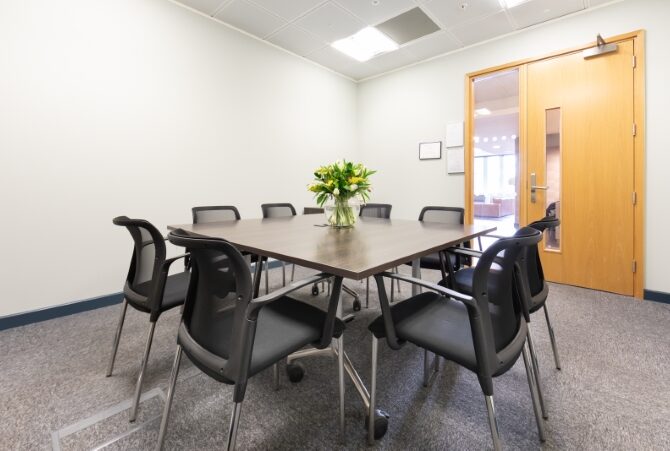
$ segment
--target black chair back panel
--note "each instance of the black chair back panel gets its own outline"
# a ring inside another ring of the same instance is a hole
[[[134,249],[130,268],[127,279],[128,286],[134,291],[144,296],[148,296],[150,287],[145,283],[154,279],[157,275],[166,258],[166,249],[164,239],[158,230],[148,221],[120,216],[113,220],[114,224],[126,227],[133,239],[134,243]]]
[[[537,245],[527,247],[527,257],[522,265],[522,270],[526,271],[531,296],[535,296],[544,289],[545,279]],[[555,217],[546,217],[527,225],[530,227],[543,233],[547,230],[560,226],[560,220]]]
[[[261,206],[263,218],[270,218],[285,217],[296,216],[297,212],[291,203],[270,203],[268,204],[262,204]]]
[[[450,207],[428,206],[423,208],[419,216],[419,221],[434,222],[448,224],[464,224],[464,209],[457,207]]]
[[[361,207],[359,216],[364,217],[378,218],[389,219],[391,214],[392,205],[390,204],[369,203],[361,206]]]
[[[521,302],[520,293],[516,290],[514,268],[517,261],[522,255],[522,251],[528,246],[535,245],[541,238],[541,233],[529,227],[525,227],[518,230],[513,237],[499,239],[484,252],[475,269],[473,279],[473,293],[480,303],[480,310],[483,316],[489,316],[488,320],[484,319],[484,324],[491,323],[491,336],[496,352],[500,352],[514,340],[517,335],[523,309]],[[476,350],[479,344],[475,343]],[[477,333],[472,335],[477,338]]]
[[[254,331],[246,317],[247,308],[252,298],[252,286],[250,269],[240,252],[231,244],[223,240],[189,237],[185,231],[174,231],[169,236],[170,241],[177,245],[190,249],[192,265],[191,280],[185,303],[182,321],[189,337],[195,344],[211,354],[200,359],[199,366],[208,366],[225,358],[226,364],[221,368],[209,368],[210,372],[216,373],[231,381],[244,379],[242,374],[247,372]],[[182,342],[186,352],[194,359],[203,354],[200,349],[190,349],[190,340]]]
[[[204,206],[202,207],[193,207],[192,210],[193,223],[205,223],[229,221],[241,219],[240,213],[235,206]]]

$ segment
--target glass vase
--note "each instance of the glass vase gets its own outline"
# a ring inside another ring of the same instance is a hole
[[[360,208],[360,204],[355,200],[351,198],[344,199],[338,198],[334,198],[324,206],[324,210],[327,222],[331,227],[340,228],[344,228],[353,227],[359,214]]]

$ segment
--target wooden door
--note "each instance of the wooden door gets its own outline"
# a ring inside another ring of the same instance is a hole
[[[560,217],[561,225],[557,230],[546,231],[540,247],[545,274],[551,281],[630,295],[634,293],[634,176],[635,172],[634,123],[634,48],[632,39],[618,43],[617,52],[586,59],[578,52],[530,63],[527,67],[527,188],[525,195],[529,222],[553,213]],[[532,193],[533,173],[536,187]]]

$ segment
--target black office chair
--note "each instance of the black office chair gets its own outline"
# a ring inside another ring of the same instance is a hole
[[[391,214],[392,206],[391,204],[375,203],[368,203],[361,206],[359,216],[363,217],[367,217],[389,219]]]
[[[182,255],[167,259],[166,252],[165,239],[155,227],[146,220],[136,219],[131,219],[125,216],[120,216],[113,219],[113,224],[125,227],[130,233],[134,242],[133,252],[128,273],[123,291],[124,297],[122,308],[113,343],[112,352],[106,375],[111,377],[128,304],[137,310],[149,314],[150,324],[150,329],[136,384],[130,415],[130,421],[134,422],[136,418],[143,379],[152,343],[156,322],[162,313],[184,303],[190,273],[186,271],[172,275],[168,275],[170,265],[175,261],[186,256]]]
[[[419,221],[433,222],[436,223],[461,225],[464,224],[464,209],[459,207],[427,206],[422,209],[419,216]],[[440,257],[440,251],[420,258],[420,269],[440,270],[442,274],[442,279],[446,278],[449,271],[458,270],[465,261],[461,256],[453,254],[446,254],[444,251]],[[412,267],[412,262],[409,262],[405,264]],[[464,246],[469,248],[469,243],[465,243]],[[452,267],[446,267],[447,263]]]
[[[559,371],[561,367],[554,332],[546,306],[546,302],[548,295],[548,285],[545,280],[537,245],[526,247],[524,258],[519,260],[518,269],[523,275],[527,285],[521,289],[525,317],[528,324],[528,343],[538,387],[538,395],[543,417],[548,419],[548,413],[544,401],[540,370],[534,345],[530,326],[531,314],[541,309],[544,310],[556,367]],[[474,268],[465,268],[454,275],[455,288],[464,293],[471,293],[474,274]],[[542,233],[546,230],[552,230],[560,225],[559,219],[552,217],[546,217],[527,226]],[[476,257],[480,257],[482,253],[474,250],[456,249],[450,249],[449,252]]]
[[[267,203],[261,205],[263,218],[275,218],[296,216],[297,214],[296,210],[291,203]],[[268,266],[266,263],[266,276],[265,287],[266,295],[269,291],[269,281]],[[282,266],[282,274],[283,286],[286,286],[286,275],[285,264],[282,260],[281,264]],[[292,282],[294,280],[295,272],[295,264],[292,265],[291,280]],[[267,261],[267,258],[263,259]]]
[[[192,208],[192,214],[193,224],[204,223],[221,222],[238,220],[242,219],[237,207],[228,205],[229,206],[201,206]],[[257,255],[242,251],[242,255],[249,258],[251,263],[257,263],[259,259]],[[261,270],[260,265],[259,266],[259,270]]]
[[[517,288],[522,282],[518,280],[521,275],[515,269],[516,260],[524,257],[523,252],[526,247],[534,245],[541,239],[541,234],[533,228],[523,228],[512,237],[500,239],[489,247],[480,257],[474,271],[472,295],[467,295],[430,282],[398,274],[384,273],[375,276],[379,286],[382,314],[370,324],[369,329],[372,333],[372,365],[369,418],[375,421],[368,421],[368,440],[370,444],[380,435],[375,433],[384,419],[375,409],[377,352],[379,339],[385,338],[390,348],[398,351],[406,341],[454,362],[476,373],[485,396],[494,449],[501,450],[493,400],[493,378],[504,374],[515,364],[519,355],[523,356],[540,438],[544,441],[544,427],[541,416],[533,367],[526,349],[527,325],[523,316],[520,295]],[[406,281],[431,290],[390,306],[384,288],[384,278]]]
[[[531,314],[543,308],[548,329],[554,357],[556,369],[560,370],[561,366],[553,327],[552,327],[547,308],[546,303],[548,296],[548,285],[544,276],[542,265],[537,246],[527,248],[528,254],[525,263],[527,267],[526,270],[529,283],[530,295],[530,301],[528,304],[528,309]],[[550,230],[555,230],[560,224],[560,220],[555,217],[547,217],[527,225],[543,233]]]
[[[237,249],[225,240],[192,237],[182,230],[169,233],[168,239],[176,245],[191,249],[192,273],[182,319],[177,338],[177,348],[158,438],[158,450],[163,447],[181,356],[183,350],[196,367],[217,381],[234,386],[233,395],[234,403],[226,449],[234,449],[240,414],[248,379],[284,359],[290,354],[310,344],[321,349],[328,347],[333,338],[337,339],[340,400],[340,430],[344,428],[344,409],[343,322],[335,317],[342,279],[336,279],[327,312],[286,296],[291,292],[325,279],[328,275],[320,274],[305,279],[262,297],[251,298],[260,281],[260,273],[256,273],[253,285],[249,267]]]
[[[391,212],[392,208],[392,204],[376,203],[368,203],[361,206],[359,216],[362,217],[366,217],[384,219],[390,219]],[[369,308],[369,278],[366,278],[366,308]],[[394,298],[393,285],[393,280],[391,286],[391,302]],[[398,282],[397,287],[398,292],[400,292],[400,287]],[[397,267],[393,270],[397,273]]]

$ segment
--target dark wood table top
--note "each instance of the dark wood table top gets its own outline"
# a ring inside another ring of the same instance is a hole
[[[495,227],[470,225],[449,225],[411,220],[359,218],[354,228],[338,229],[325,226],[323,215],[305,215],[282,218],[252,219],[212,223],[171,225],[167,227],[171,230],[181,229],[194,235],[221,238],[232,243],[241,250],[293,263],[330,274],[356,280],[362,279],[448,247],[456,245],[495,230]]]

